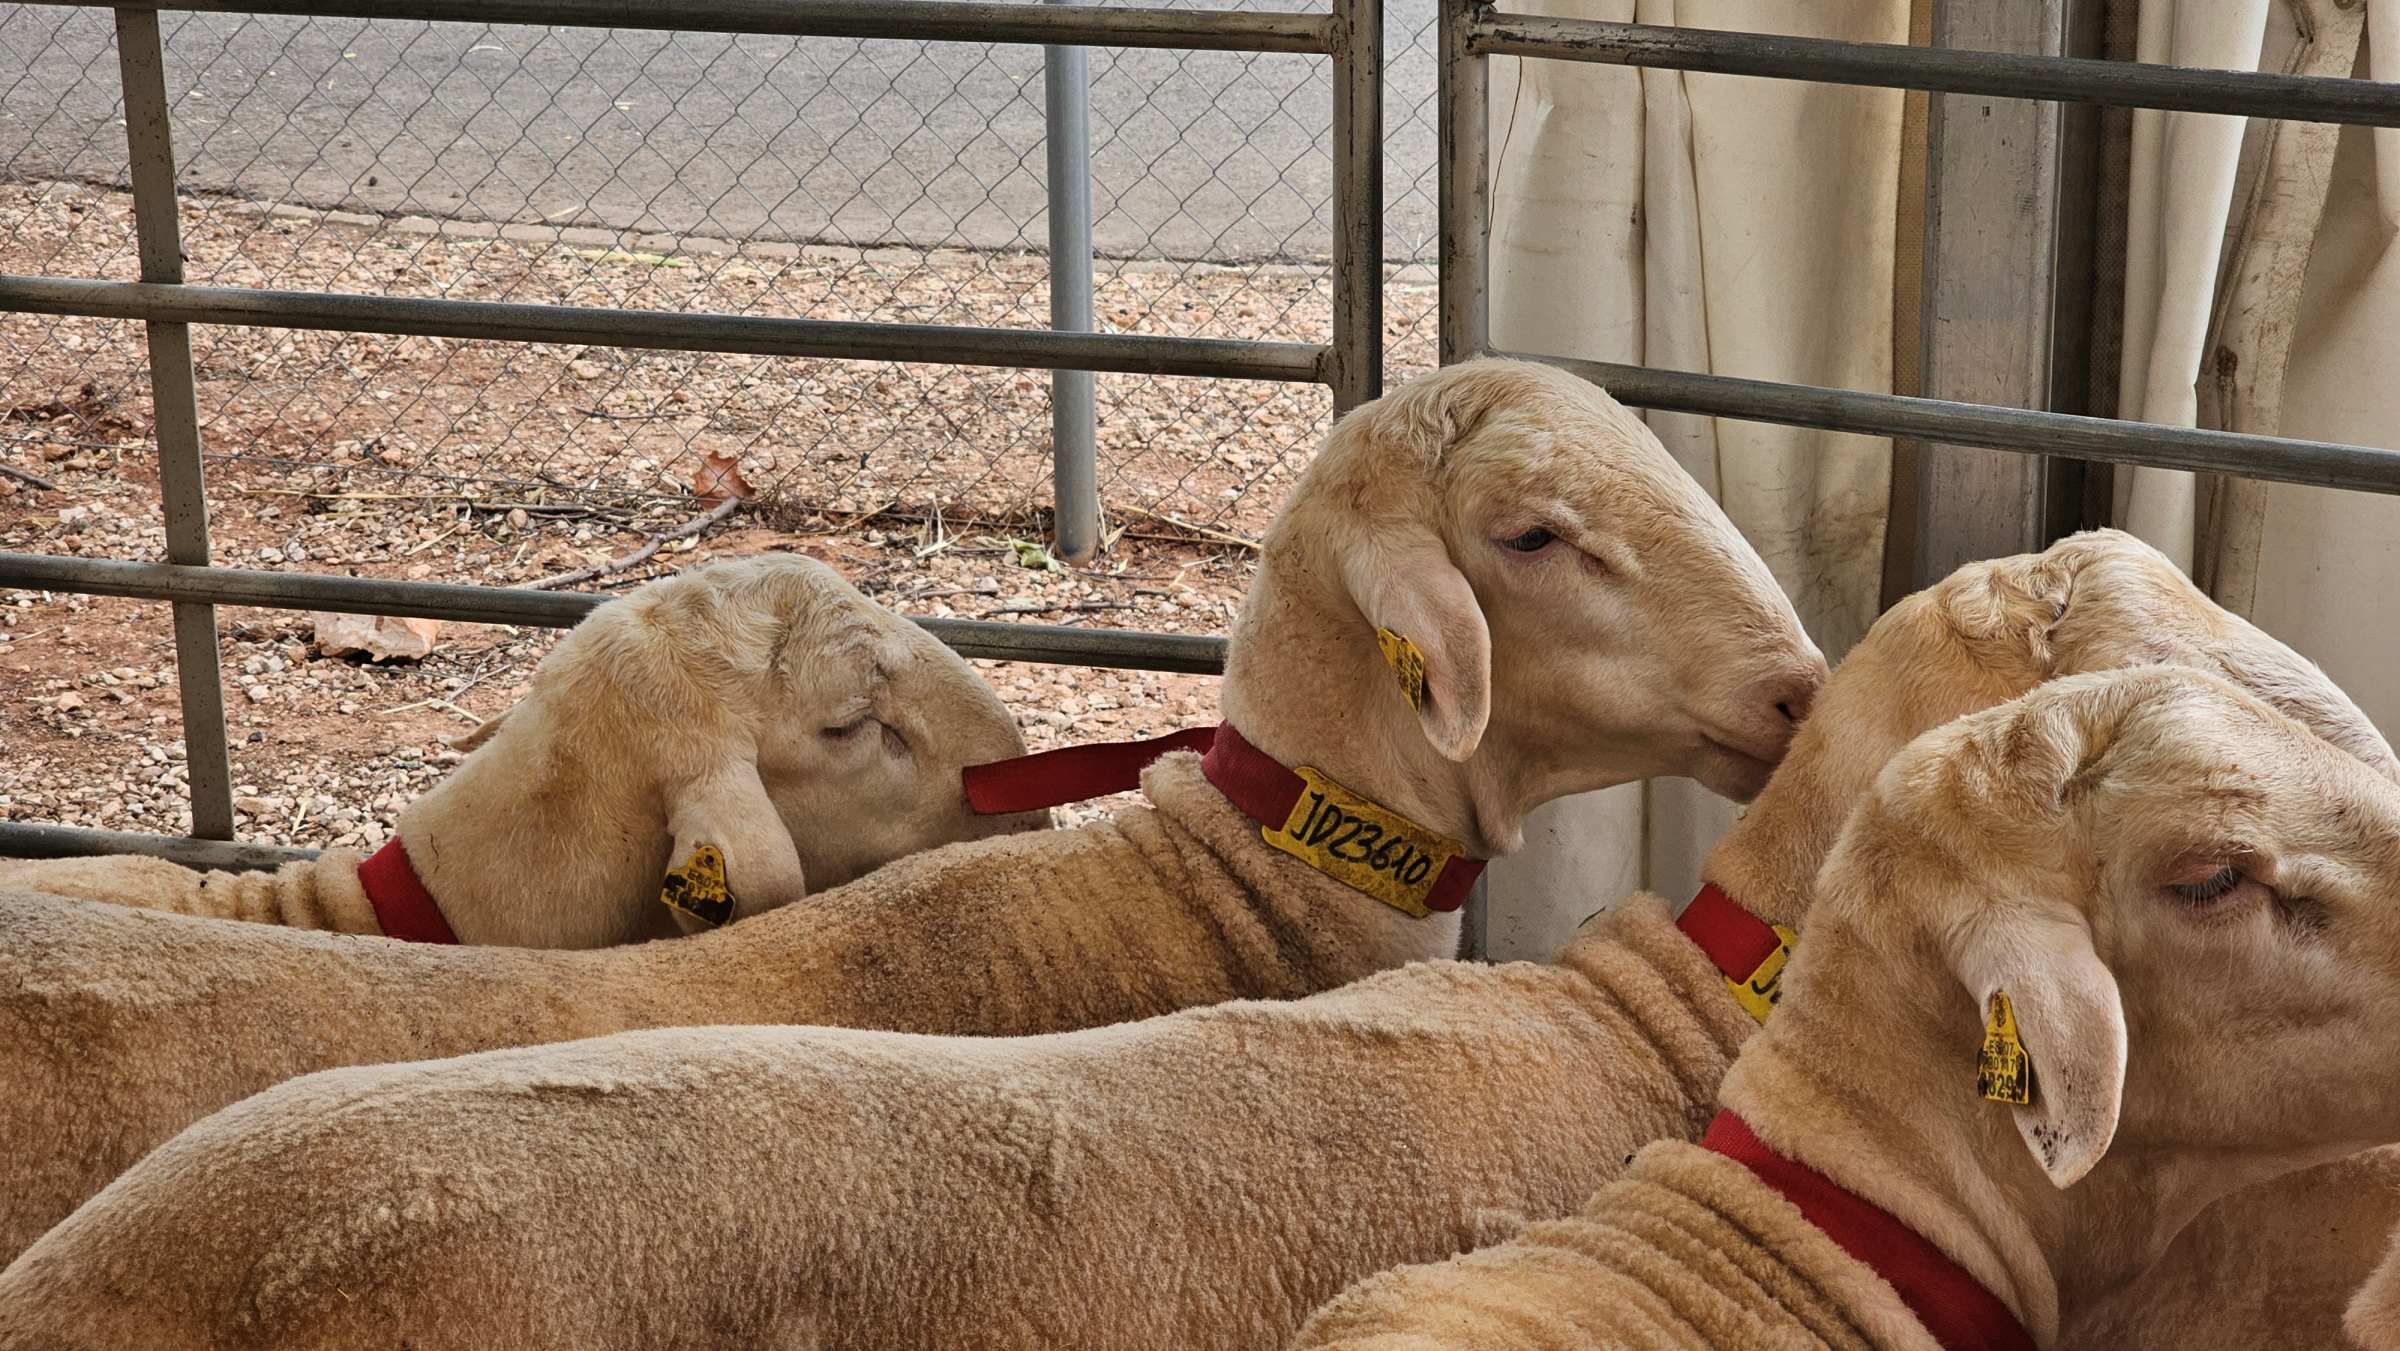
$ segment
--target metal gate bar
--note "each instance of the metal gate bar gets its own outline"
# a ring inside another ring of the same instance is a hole
[[[233,822],[213,605],[246,604],[566,627],[606,597],[211,567],[188,325],[226,324],[656,349],[1278,381],[1328,386],[1337,415],[1380,392],[1382,354],[1382,0],[1334,0],[1330,12],[1296,14],[936,0],[548,0],[175,0],[121,7],[94,0],[31,0],[40,4],[116,10],[142,282],[0,275],[0,310],[145,321],[148,327],[169,563],[0,554],[0,585],[173,601],[195,834],[229,841]],[[838,321],[183,285],[160,9],[192,12],[604,27],[854,38],[1287,53],[1323,56],[1332,61],[1333,265],[1329,344]],[[921,618],[933,634],[967,656],[1186,672],[1222,670],[1223,638]],[[249,867],[270,855],[220,844],[0,823],[0,851],[139,851]]]
[[[1977,52],[1550,18],[1497,12],[1483,0],[1441,0],[1441,333],[1445,363],[1490,350],[1487,296],[1490,197],[1487,57],[1498,55],[1704,71],[1876,86],[2400,127],[2400,84],[2336,78],[2191,69],[2082,58]],[[1913,437],[2032,454],[2059,455],[2400,495],[2400,451],[1666,370],[1540,354],[1513,354],[1575,369],[1635,406],[1872,435]]]

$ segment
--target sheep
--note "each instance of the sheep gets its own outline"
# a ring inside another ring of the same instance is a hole
[[[966,663],[925,632],[873,603],[819,561],[770,556],[702,565],[597,608],[542,661],[526,698],[458,741],[474,753],[403,814],[397,837],[370,862],[341,849],[267,873],[202,872],[143,855],[0,862],[0,888],[336,932],[536,947],[581,948],[633,942],[757,913],[860,876],[888,860],[935,845],[1047,825],[1042,814],[976,815],[959,787],[963,766],[1024,753],[1012,715]],[[690,876],[696,861],[727,883],[727,897],[662,905],[662,878]]]
[[[2400,1009],[2400,796],[2389,782],[2235,687],[2198,671],[2159,669],[2065,680],[1922,737],[1892,762],[1848,824],[1820,876],[1809,936],[1786,971],[1782,1005],[1733,1066],[1705,1144],[1653,1143],[1577,1217],[1535,1225],[1506,1245],[1370,1278],[1316,1314],[1294,1344],[1305,1351],[1397,1351],[1418,1347],[2055,1346],[2086,1304],[2135,1279],[2200,1208],[2236,1189],[2400,1133],[2400,1057],[2378,1054]],[[1914,1244],[1935,1254],[1921,1262],[1891,1255]],[[1845,1199],[1882,1213],[1840,1218]]]
[[[345,1344],[320,1304],[334,1289],[367,1327],[404,1326],[418,1345],[737,1346],[808,1343],[811,1327],[844,1346],[1275,1348],[1350,1279],[1503,1238],[1525,1219],[1564,1215],[1649,1139],[1698,1134],[1722,1074],[1753,1023],[1654,897],[1591,920],[1553,966],[1425,962],[1299,1001],[1233,1003],[1095,1031],[1005,1042],[812,1029],[651,1032],[424,1065],[338,1071],[290,1083],[197,1125],[71,1223],[146,1226],[195,1177],[225,1214],[196,1277],[161,1262],[129,1288],[165,1310],[258,1310],[242,1344]],[[1895,608],[1842,664],[1767,790],[1709,860],[1712,878],[1746,877],[1745,904],[1796,922],[1836,826],[1890,754],[1918,731],[2064,672],[2171,657],[2231,670],[2388,760],[2362,716],[2289,651],[2211,606],[2146,545],[2108,533],[1963,571]],[[246,1155],[238,1166],[191,1165],[201,1141]],[[176,1329],[178,1344],[210,1346],[205,1321]],[[520,1287],[476,1284],[493,1267]]]
[[[2353,1343],[2364,1351],[2395,1351],[2400,1348],[2400,1234],[2388,1239],[2382,1259],[2350,1298],[2342,1325]],[[2382,1149],[2354,1157],[2375,1160],[2381,1165],[2373,1184],[2386,1193],[2400,1188],[2400,1150]]]
[[[118,909],[0,902],[0,1135],[23,1145],[0,1152],[0,1257],[14,1253],[124,1167],[191,1121],[285,1078],[339,1065],[420,1059],[663,1025],[818,1023],[957,1033],[1030,1033],[1110,1023],[1234,997],[1296,997],[1456,948],[1457,916],[1374,896],[1284,852],[1183,753],[1147,769],[1150,800],[1096,826],[967,842],[901,860],[846,886],[688,940],[585,952],[431,948]],[[1469,856],[1515,845],[1525,811],[1547,798],[1653,773],[1686,772],[1738,797],[1753,795],[1825,672],[1781,592],[1722,515],[1629,415],[1592,387],[1539,365],[1476,361],[1424,378],[1343,418],[1269,533],[1224,677],[1229,726],[1277,762],[1301,765]],[[1388,641],[1412,678],[1403,690],[1381,651]]]

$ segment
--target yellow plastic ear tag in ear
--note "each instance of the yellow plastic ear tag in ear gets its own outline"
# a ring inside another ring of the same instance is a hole
[[[1356,795],[1310,766],[1295,767],[1305,786],[1283,824],[1260,826],[1265,842],[1339,881],[1417,919],[1431,914],[1425,903],[1450,860],[1465,852],[1462,843],[1438,835],[1376,803]]]
[[[1797,932],[1783,925],[1773,925],[1773,929],[1779,940],[1778,945],[1746,979],[1738,981],[1730,977],[1724,978],[1738,1003],[1762,1026],[1766,1024],[1780,996],[1780,979],[1798,940]]]
[[[1387,663],[1395,673],[1402,691],[1412,709],[1422,712],[1425,696],[1425,663],[1421,652],[1410,638],[1380,626],[1377,631],[1378,644]]]
[[[712,927],[722,926],[731,919],[734,905],[727,881],[725,861],[721,852],[715,845],[703,844],[695,848],[690,858],[680,867],[667,872],[659,898],[666,906],[689,915]]]
[[[1978,1059],[1977,1084],[1979,1095],[1986,1100],[2028,1106],[2032,1097],[2033,1064],[2020,1036],[2009,998],[2004,991],[1995,991],[1991,997],[1984,1039]]]

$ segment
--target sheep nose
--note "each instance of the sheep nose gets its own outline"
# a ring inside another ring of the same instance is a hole
[[[1826,677],[1826,670],[1821,662],[1809,669],[1794,671],[1770,677],[1753,687],[1754,706],[1771,704],[1777,719],[1785,729],[1795,728],[1807,716]]]

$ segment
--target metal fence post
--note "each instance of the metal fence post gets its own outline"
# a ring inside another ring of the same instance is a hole
[[[1438,0],[1438,256],[1439,362],[1446,365],[1476,356],[1488,346],[1489,114],[1489,58],[1469,47],[1470,22],[1489,6],[1480,0]]]
[[[141,277],[145,283],[181,283],[183,276],[174,156],[165,83],[161,28],[157,10],[118,8],[115,15]],[[188,325],[149,321],[146,326],[168,560],[176,564],[207,565],[211,551]],[[214,606],[179,602],[172,609],[194,838],[232,840],[233,812]]]
[[[1090,160],[1088,49],[1078,46],[1048,46],[1044,48],[1047,217],[1050,258],[1050,307],[1052,329],[1086,332],[1093,330],[1093,258]],[[1090,561],[1099,546],[1100,518],[1096,462],[1095,376],[1087,370],[1056,370],[1050,377],[1054,464],[1054,551],[1071,564]]]
[[[1333,81],[1334,227],[1332,246],[1332,383],[1336,416],[1380,395],[1383,351],[1383,55],[1382,0],[1335,0],[1331,61]]]

